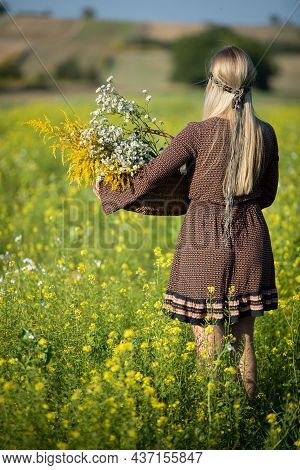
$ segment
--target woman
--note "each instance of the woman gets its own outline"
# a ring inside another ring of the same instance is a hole
[[[146,200],[153,189],[163,186],[168,177],[185,164],[189,169],[189,183],[187,187],[188,206],[180,211],[186,214],[177,242],[169,280],[164,299],[163,312],[171,317],[191,324],[194,332],[197,353],[200,360],[204,343],[208,339],[211,353],[220,352],[225,330],[231,332],[235,339],[234,346],[242,379],[249,399],[254,399],[256,392],[256,362],[253,338],[255,317],[264,315],[264,311],[278,308],[273,255],[269,232],[261,210],[271,205],[275,198],[278,184],[278,147],[275,133],[271,125],[258,119],[254,113],[251,97],[251,88],[255,78],[255,69],[249,56],[238,47],[229,46],[222,49],[212,57],[204,104],[203,119],[199,122],[189,122],[157,157],[142,167],[131,179],[131,188],[121,191],[112,191],[101,183],[95,185],[94,191],[101,200],[106,214],[122,208],[139,211],[134,202]],[[156,213],[148,209],[145,201],[145,213]]]

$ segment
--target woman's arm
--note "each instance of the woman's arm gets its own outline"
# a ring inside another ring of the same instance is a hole
[[[272,144],[271,151],[269,157],[269,161],[265,169],[263,177],[261,182],[262,194],[258,201],[261,209],[263,209],[270,206],[274,201],[277,193],[279,177],[279,163],[278,144],[275,132],[272,127],[272,140]]]
[[[156,157],[139,169],[136,174],[130,178],[130,187],[123,190],[119,189],[115,190],[111,189],[110,185],[100,182],[95,184],[93,191],[101,201],[105,213],[109,214],[127,206],[159,185],[164,183],[172,174],[184,164],[192,160],[195,156],[194,137],[194,132],[193,123],[191,122],[175,136],[167,147]]]

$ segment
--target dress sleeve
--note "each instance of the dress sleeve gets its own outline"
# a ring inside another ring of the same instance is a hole
[[[268,207],[274,202],[277,193],[279,178],[279,164],[278,143],[275,131],[271,127],[271,133],[272,137],[271,142],[271,149],[268,162],[263,175],[261,183],[262,194],[258,200],[261,209]]]
[[[109,184],[104,184],[103,181],[95,183],[93,190],[96,195],[101,201],[105,214],[109,214],[129,205],[141,196],[145,195],[154,188],[158,186],[166,180],[171,175],[184,164],[194,160],[195,154],[193,122],[190,122],[174,137],[170,143],[160,154],[144,165],[130,179],[130,187],[123,189],[112,190]]]

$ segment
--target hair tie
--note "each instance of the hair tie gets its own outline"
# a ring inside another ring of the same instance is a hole
[[[214,78],[213,74],[210,72],[209,76],[209,80],[210,78],[214,84],[222,88],[223,90],[228,92],[234,94],[234,96],[232,100],[232,108],[236,110],[240,108],[244,103],[245,99],[245,95],[250,91],[250,86],[244,87],[239,88],[235,90],[231,87]]]
[[[232,100],[232,108],[235,109],[235,110],[240,108],[240,106],[244,104],[246,94],[250,89],[249,87],[245,87],[239,89],[234,92],[234,96]]]

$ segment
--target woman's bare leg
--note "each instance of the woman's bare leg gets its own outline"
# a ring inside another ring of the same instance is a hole
[[[199,325],[192,325],[193,332],[195,337],[196,351],[199,362],[201,362],[203,359],[202,353],[208,353],[209,359],[213,360],[215,356],[215,353],[220,353],[222,346],[222,338],[224,334],[224,329],[223,325],[209,325],[205,326]]]
[[[256,393],[257,371],[257,365],[254,344],[254,327],[255,317],[249,316],[243,318],[238,322],[231,325],[231,331],[236,340],[234,346],[240,374],[248,397],[251,400],[255,398]]]

